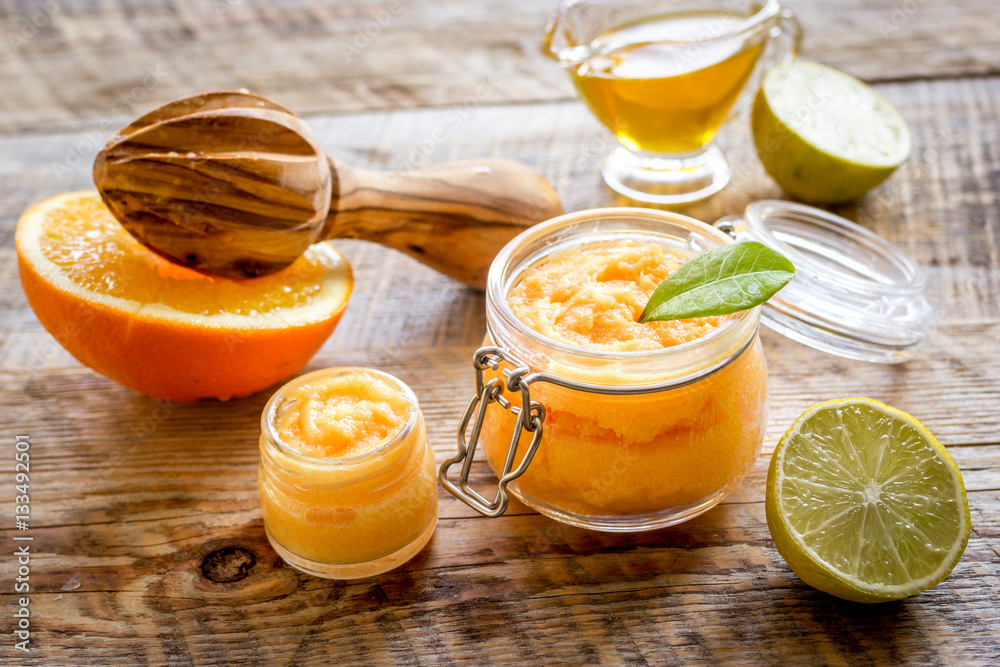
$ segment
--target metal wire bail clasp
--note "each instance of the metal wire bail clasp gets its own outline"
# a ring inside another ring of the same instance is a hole
[[[528,365],[498,347],[482,347],[475,353],[473,364],[476,370],[477,392],[471,399],[465,412],[457,433],[458,455],[440,465],[439,480],[444,488],[475,510],[488,517],[498,517],[504,513],[508,505],[507,485],[522,475],[530,463],[541,440],[545,412],[541,405],[531,401],[529,386],[531,380]],[[486,411],[492,403],[497,403],[505,410],[509,410],[518,420],[518,427],[514,428],[495,497],[491,502],[469,486],[468,480],[478,444]],[[533,434],[525,455],[516,469],[512,470],[522,430]],[[484,373],[487,369],[498,370],[502,361],[514,368],[505,368],[502,372],[503,378],[494,378],[484,382]],[[528,406],[527,410],[516,407],[504,397],[504,390],[521,393],[521,406]],[[449,468],[462,462],[458,486],[447,477]],[[465,436],[471,422],[471,434],[467,442]]]

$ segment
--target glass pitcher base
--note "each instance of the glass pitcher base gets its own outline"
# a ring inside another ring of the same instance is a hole
[[[678,156],[674,155],[636,154],[619,145],[607,158],[602,169],[603,178],[611,189],[633,200],[649,203],[671,205],[692,203],[706,198],[720,191],[730,180],[731,170],[723,153],[714,144],[699,152]]]

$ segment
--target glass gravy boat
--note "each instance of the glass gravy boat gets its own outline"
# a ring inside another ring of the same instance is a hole
[[[567,0],[562,3],[548,29],[544,50],[568,72],[580,95],[597,118],[614,133],[620,145],[608,156],[601,173],[609,186],[617,192],[638,201],[660,204],[683,204],[701,200],[721,190],[729,181],[730,169],[725,157],[712,141],[721,127],[745,108],[755,93],[764,70],[798,50],[802,30],[790,11],[782,9],[777,0]]]

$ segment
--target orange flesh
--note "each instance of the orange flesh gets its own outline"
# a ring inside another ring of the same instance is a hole
[[[172,401],[191,401],[207,398],[227,399],[252,394],[296,373],[325,341],[342,315],[352,288],[351,269],[330,244],[316,244],[287,268],[271,276],[239,281],[208,277],[164,260],[132,238],[111,215],[96,191],[79,191],[54,196],[33,206],[20,217],[16,235],[19,276],[28,301],[44,328],[80,362],[116,381],[143,394]]]
[[[324,377],[289,391],[274,423],[280,440],[293,451],[328,462],[297,459],[272,452],[262,443],[262,460],[258,480],[264,524],[273,539],[289,551],[318,563],[337,564],[365,563],[398,552],[418,538],[437,517],[437,487],[433,452],[427,444],[422,416],[402,440],[385,447],[401,433],[408,421],[412,404],[397,386],[377,376],[360,372]],[[327,465],[333,460],[366,455],[370,456],[338,466]]]
[[[143,246],[128,233],[97,197],[80,199],[73,210],[64,209],[43,221],[40,249],[73,282],[90,291],[148,304],[158,303],[185,313],[208,315],[227,313],[250,315],[274,313],[306,304],[321,290],[328,271],[331,267],[329,259],[309,250],[290,267],[269,276],[240,281],[208,276],[167,261]]]
[[[685,387],[646,395],[622,396],[590,394],[539,383],[532,386],[532,398],[546,407],[542,441],[528,471],[516,482],[522,494],[530,500],[580,515],[615,515],[666,511],[683,512],[731,489],[743,478],[756,459],[765,428],[766,402],[766,368],[758,341],[720,371]],[[595,350],[654,350],[673,346],[704,336],[725,321],[726,317],[640,324],[635,321],[656,285],[687,258],[678,250],[652,242],[606,243],[558,252],[544,264],[529,268],[507,297],[512,309],[528,326],[552,339]],[[495,472],[502,467],[515,423],[512,415],[496,406],[487,411],[482,437],[486,454]],[[522,434],[515,462],[519,462],[531,439]],[[520,396],[509,395],[516,406]]]

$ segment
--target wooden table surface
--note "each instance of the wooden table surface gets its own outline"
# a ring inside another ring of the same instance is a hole
[[[1000,16],[991,0],[789,0],[806,27],[805,54],[874,82],[910,122],[915,144],[911,161],[859,204],[835,209],[898,245],[925,269],[941,323],[918,355],[905,365],[885,366],[842,360],[763,332],[770,373],[770,419],[763,451],[750,476],[719,507],[679,527],[642,534],[611,535],[565,527],[515,503],[502,519],[483,519],[442,491],[440,527],[427,549],[397,571],[356,583],[315,579],[284,566],[265,541],[256,488],[258,417],[270,392],[226,403],[167,404],[135,394],[79,365],[43,330],[26,303],[17,278],[13,233],[18,214],[39,198],[90,185],[90,164],[99,145],[126,120],[168,99],[206,89],[248,87],[304,112],[329,153],[354,165],[391,169],[490,155],[521,159],[547,175],[570,210],[621,203],[602,184],[598,164],[613,142],[575,98],[563,73],[537,51],[552,0],[388,0],[210,0],[0,1],[0,205],[0,427],[7,478],[0,477],[2,548],[0,664],[150,664],[723,664],[1000,664]],[[867,607],[840,601],[805,586],[778,556],[766,528],[763,499],[766,465],[778,437],[803,409],[821,400],[868,394],[916,415],[946,444],[964,473],[974,523],[968,550],[944,584],[902,602]],[[470,358],[485,331],[483,297],[392,251],[359,242],[337,243],[355,267],[356,289],[340,326],[307,368],[366,364],[398,375],[419,394],[439,463],[452,452],[459,415],[474,386]],[[750,200],[783,196],[754,157],[744,119],[720,137],[736,173],[725,192],[688,212],[705,220],[740,211]],[[30,653],[14,649],[16,556],[13,537],[30,535]],[[14,530],[14,442],[19,433],[31,439],[31,518],[29,531]]]

